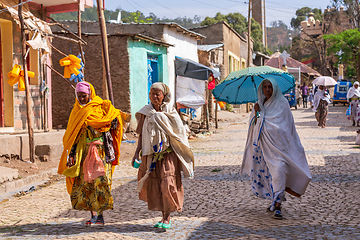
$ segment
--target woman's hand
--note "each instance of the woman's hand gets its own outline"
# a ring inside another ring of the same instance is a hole
[[[255,113],[256,112],[260,112],[260,107],[258,103],[257,102],[254,106]]]
[[[74,165],[75,165],[75,161],[74,157],[70,156],[68,159],[68,161],[66,165],[68,166],[66,167],[70,167]]]
[[[134,163],[136,159],[139,159],[139,152],[136,151],[133,157],[131,162],[131,166],[134,166]]]

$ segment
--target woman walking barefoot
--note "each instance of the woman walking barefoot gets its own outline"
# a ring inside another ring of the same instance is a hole
[[[193,176],[193,154],[190,149],[184,126],[177,112],[174,107],[170,106],[170,91],[167,85],[158,81],[151,86],[149,96],[151,103],[143,107],[140,111],[135,114],[138,122],[137,131],[139,135],[138,145],[132,160],[132,166],[135,160],[140,159],[140,154],[142,159],[138,174],[138,186],[139,198],[147,203],[149,210],[162,212],[162,217],[161,221],[155,224],[155,227],[162,228],[170,228],[171,224],[170,213],[174,211],[182,212],[184,193],[181,177],[181,169],[185,176]]]

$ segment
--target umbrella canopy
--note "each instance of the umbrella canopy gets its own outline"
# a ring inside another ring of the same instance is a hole
[[[290,74],[282,70],[274,68],[267,66],[262,66],[260,67],[251,67],[241,70],[230,73],[227,78],[223,80],[220,84],[216,86],[213,92],[214,97],[219,101],[221,101],[232,104],[241,104],[251,102],[255,102],[258,100],[257,95],[257,89],[260,83],[265,79],[269,77],[274,78],[277,82],[283,94],[287,92],[292,89],[295,85],[295,78]]]
[[[216,79],[220,77],[220,73],[214,69],[208,67],[204,65],[188,59],[184,58],[176,57],[175,60],[175,70],[176,74],[181,76],[202,80],[208,80],[208,78],[212,73]]]
[[[316,85],[329,86],[334,86],[338,83],[331,77],[327,76],[320,76],[322,77],[317,77],[316,79],[311,82]]]

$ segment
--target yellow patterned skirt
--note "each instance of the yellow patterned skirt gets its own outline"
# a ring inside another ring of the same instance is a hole
[[[84,182],[83,163],[86,157],[86,154],[83,156],[80,170],[80,174],[75,178],[72,190],[70,197],[73,208],[77,210],[94,211],[101,214],[104,210],[113,209],[113,198],[111,194],[112,170],[112,163],[105,163],[105,156],[104,151],[102,146],[98,146],[99,155],[103,161],[106,174],[102,176],[97,177],[92,183]],[[88,146],[86,146],[85,152],[88,153]]]

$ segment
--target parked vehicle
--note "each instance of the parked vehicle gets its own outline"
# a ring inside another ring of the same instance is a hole
[[[352,85],[351,81],[349,80],[340,80],[342,81],[338,81],[338,83],[334,88],[333,102],[333,106],[338,103],[342,103],[345,105],[347,102],[347,100],[346,96],[349,89]]]
[[[293,88],[293,89],[289,91],[289,92],[284,95],[287,99],[289,103],[290,107],[291,109],[291,107],[295,107],[296,110],[297,108],[297,103],[295,93],[295,88]]]

